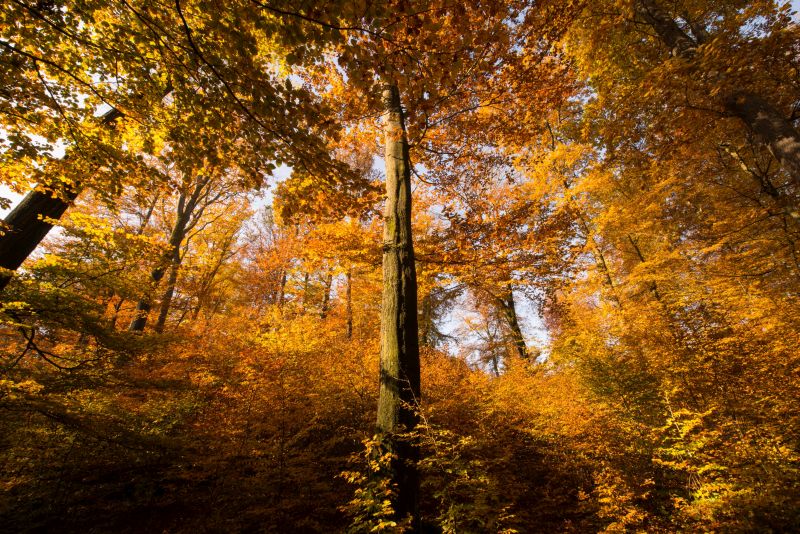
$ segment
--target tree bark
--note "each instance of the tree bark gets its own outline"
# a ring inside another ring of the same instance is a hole
[[[432,298],[429,291],[422,299],[422,309],[420,315],[420,319],[421,323],[420,328],[420,345],[427,347],[434,346],[431,339],[432,313]]]
[[[285,299],[285,289],[287,281],[287,271],[285,268],[281,270],[280,289],[279,288],[278,305],[279,309],[282,309]]]
[[[63,198],[57,195],[35,190],[30,192],[11,212],[4,220],[5,231],[0,238],[0,268],[15,272],[46,236],[54,226],[43,219],[60,219],[71,204],[77,197],[82,188],[81,184],[77,183],[66,187]],[[113,107],[101,117],[100,121],[102,126],[110,126],[123,114]],[[4,289],[11,279],[12,274],[0,273],[0,292]]]
[[[352,266],[348,268],[346,279],[346,336],[348,340],[352,339],[353,329],[353,320],[352,297]]]
[[[383,258],[383,293],[381,319],[380,387],[378,406],[377,429],[385,447],[395,455],[391,468],[391,476],[397,490],[392,503],[397,519],[401,521],[409,518],[417,523],[419,515],[419,479],[416,463],[420,454],[416,445],[399,434],[415,430],[418,422],[417,406],[420,398],[420,369],[417,316],[417,287],[411,225],[411,204],[410,159],[399,92],[396,85],[388,85],[383,89],[386,181],[386,202],[384,212]]]
[[[159,313],[154,329],[157,333],[162,333],[169,313],[177,281],[180,262],[179,253],[177,259],[173,256],[173,261],[169,268],[170,269],[166,288],[162,297],[160,304]]]
[[[504,296],[500,301],[501,307],[510,332],[510,340],[513,345],[515,351],[520,358],[524,359],[528,359],[528,353],[526,343],[520,327],[518,316],[516,312],[514,296],[513,295],[513,290],[509,285]]]
[[[800,188],[800,135],[787,119],[780,114],[772,105],[757,95],[742,90],[726,94],[723,101],[726,110],[743,121],[759,142],[765,145],[773,156],[790,176],[795,187]],[[794,212],[792,216],[796,218],[800,216]]]
[[[321,307],[320,318],[325,319],[329,310],[330,299],[330,295],[332,283],[332,275],[329,271],[324,280],[324,290],[322,302]]]
[[[209,178],[199,179],[191,195],[187,198],[185,193],[181,193],[178,202],[176,218],[169,240],[169,248],[164,263],[171,264],[177,279],[177,270],[181,262],[180,247],[186,235],[192,215],[196,207],[204,188],[209,183]],[[152,307],[151,300],[149,293],[138,302],[135,316],[129,327],[129,332],[142,332],[146,325],[148,315]],[[151,277],[154,288],[159,284],[166,271],[166,266],[162,265],[152,270]],[[173,292],[169,291],[165,294],[166,302],[162,302],[161,311],[166,319]]]
[[[727,112],[740,119],[754,135],[757,141],[766,147],[788,175],[795,187],[800,188],[800,134],[786,117],[773,105],[759,95],[743,90],[734,90],[720,95],[720,102]],[[692,59],[698,43],[683,31],[671,15],[665,11],[655,0],[636,0],[636,13],[655,30],[661,40],[672,52],[675,56],[688,60]],[[700,37],[706,33],[695,23],[693,31]],[[793,211],[792,216],[796,218],[800,215]]]
[[[0,267],[12,271],[16,271],[54,226],[44,219],[60,219],[71,203],[77,196],[77,189],[72,188],[67,193],[68,202],[59,197],[38,191],[31,192],[14,208],[4,221],[7,232],[0,237]],[[6,287],[12,277],[12,273],[1,273],[0,278],[0,291]]]

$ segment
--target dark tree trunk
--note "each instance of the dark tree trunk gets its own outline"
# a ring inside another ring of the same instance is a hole
[[[148,316],[152,306],[150,301],[150,297],[146,296],[138,301],[135,313],[134,318],[130,324],[128,330],[132,332],[142,332],[146,325]],[[151,273],[151,279],[154,286],[157,286],[161,279],[163,278],[165,270],[163,267],[155,268]]]
[[[741,120],[754,135],[757,141],[765,146],[791,178],[794,187],[800,188],[800,135],[787,118],[772,104],[759,95],[743,90],[730,91],[720,95],[720,102],[726,111]],[[693,39],[678,25],[674,18],[654,0],[636,0],[636,13],[654,29],[663,43],[672,51],[673,55],[688,60],[693,59],[695,48],[704,40],[705,30],[693,23],[693,30],[697,40]],[[800,216],[792,211],[795,218]]]
[[[420,315],[420,346],[432,346],[431,340],[432,312],[432,299],[429,291],[422,299],[422,309]]]
[[[126,300],[120,296],[117,303],[113,305],[113,314],[110,323],[110,329],[115,329],[117,320],[118,319],[119,311]]]
[[[54,226],[45,219],[60,219],[71,203],[77,196],[77,189],[72,189],[66,194],[68,202],[59,197],[38,191],[30,192],[3,221],[8,231],[0,237],[0,267],[15,272]],[[11,278],[11,273],[0,273],[0,290],[6,287]]]
[[[62,198],[55,194],[51,194],[39,191],[32,191],[20,202],[4,220],[4,224],[7,229],[0,239],[0,268],[15,272],[46,236],[53,226],[44,219],[59,220],[77,196],[82,188],[78,183],[66,187]],[[110,126],[123,114],[113,108],[101,117],[100,121],[103,126]],[[0,273],[0,292],[6,287],[11,278],[11,274],[5,273]]]
[[[209,178],[200,178],[188,198],[185,193],[181,193],[178,202],[176,220],[169,239],[169,248],[162,265],[154,269],[151,274],[153,289],[158,286],[166,271],[164,264],[170,265],[174,269],[175,278],[181,261],[180,248],[190,226],[190,221],[204,188],[209,182]],[[148,294],[138,302],[135,316],[129,327],[129,331],[136,332],[142,332],[146,325],[148,315],[152,307],[151,300],[152,296]],[[162,306],[161,312],[166,319],[173,291],[168,291],[164,296],[170,298]],[[196,218],[192,224],[197,223]]]
[[[723,104],[729,112],[743,121],[759,142],[765,145],[781,166],[790,176],[795,187],[800,188],[800,135],[787,119],[780,114],[772,105],[757,95],[743,91],[738,91],[725,95]],[[795,219],[800,216],[795,214]]]
[[[419,456],[418,446],[398,434],[415,430],[418,422],[417,408],[420,396],[420,369],[417,316],[417,287],[411,225],[411,205],[410,160],[399,93],[396,85],[386,86],[383,92],[385,145],[386,201],[384,213],[383,258],[383,292],[381,322],[380,387],[378,407],[377,430],[385,447],[396,455],[391,467],[391,477],[398,491],[392,502],[398,521],[410,518],[417,525],[419,516],[419,478],[416,463]]]
[[[330,300],[330,295],[332,283],[332,274],[329,272],[326,276],[324,282],[324,289],[320,315],[322,319],[325,319],[329,310]]]
[[[310,274],[306,272],[304,276],[303,289],[303,293],[301,309],[304,314],[307,308],[309,294],[309,284]]]
[[[285,299],[285,289],[287,281],[287,269],[282,269],[281,273],[279,293],[278,300],[278,305],[279,309],[283,307]]]
[[[526,343],[520,327],[519,321],[515,306],[515,302],[513,294],[513,289],[509,286],[506,290],[505,295],[500,299],[500,303],[510,334],[510,340],[513,346],[517,356],[523,359],[528,359],[528,353]]]
[[[627,237],[633,248],[640,263],[645,263],[646,261],[640,248],[637,241],[629,234]],[[659,292],[657,283],[655,281],[651,281],[648,285],[649,285],[649,289],[652,294],[657,301],[661,302],[661,296]]]
[[[352,267],[350,267],[347,272],[346,279],[346,336],[348,340],[352,339],[353,329],[353,320],[352,297]]]
[[[159,314],[155,325],[154,326],[154,330],[159,333],[163,332],[166,321],[171,305],[177,281],[180,262],[180,256],[177,259],[173,258],[173,261],[169,268],[170,269],[166,288],[160,303]]]

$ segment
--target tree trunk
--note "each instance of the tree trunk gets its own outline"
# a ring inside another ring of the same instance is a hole
[[[744,90],[734,90],[720,95],[720,104],[732,115],[740,119],[754,135],[757,141],[766,147],[790,177],[794,186],[800,188],[800,135],[788,119],[784,116],[770,103],[760,96]],[[655,0],[636,0],[636,13],[655,30],[661,40],[676,56],[690,61],[693,57],[697,44]],[[704,31],[698,28],[693,30],[703,36]],[[792,216],[796,218],[800,215],[792,211]]]
[[[513,345],[515,351],[520,358],[524,359],[528,359],[528,353],[526,343],[520,327],[518,316],[516,312],[514,296],[513,295],[513,290],[509,285],[504,296],[501,300],[501,308],[510,332],[510,339]]]
[[[147,318],[152,306],[150,301],[150,297],[146,296],[138,301],[134,318],[130,324],[128,330],[131,332],[142,332],[146,326]],[[157,286],[161,279],[163,278],[165,270],[163,267],[158,267],[151,272],[151,278],[153,286]]]
[[[352,297],[352,266],[348,268],[346,279],[346,336],[348,340],[352,339],[353,329],[353,320]]]
[[[112,331],[116,328],[116,323],[118,318],[119,312],[125,300],[123,297],[119,297],[119,301],[113,306],[113,314],[109,326]]]
[[[330,295],[332,283],[332,275],[329,271],[324,281],[324,289],[323,298],[321,306],[321,310],[320,315],[322,319],[326,318],[329,309],[330,299]]]
[[[432,346],[431,339],[432,313],[432,304],[430,291],[422,299],[422,309],[420,315],[420,345],[427,347]]]
[[[193,206],[187,207],[185,203],[185,198],[182,194],[179,202],[178,215],[169,240],[169,250],[165,259],[169,262],[173,262],[186,233],[186,227],[189,221]],[[134,332],[140,332],[144,330],[147,322],[147,317],[152,306],[151,301],[151,296],[149,294],[138,301],[135,316],[129,327],[129,331]],[[163,277],[167,268],[162,265],[154,269],[151,274],[151,279],[155,288]]]
[[[52,229],[53,225],[42,219],[60,219],[82,189],[81,184],[75,183],[66,187],[64,198],[51,194],[39,191],[31,191],[12,211],[4,220],[5,229],[3,234],[0,238],[0,267],[15,272]],[[113,107],[100,118],[101,125],[110,126],[123,114]],[[11,278],[11,274],[5,273],[0,273],[0,292],[6,287]]]
[[[178,273],[180,264],[180,259],[179,254],[176,254],[177,258],[173,257],[173,261],[170,267],[170,271],[166,288],[161,300],[159,311],[159,315],[156,323],[154,329],[157,333],[162,333],[168,316],[178,277]]]
[[[203,178],[198,177],[192,193],[187,196],[185,192],[181,192],[177,204],[176,219],[169,240],[169,249],[164,259],[164,264],[171,264],[175,269],[174,276],[177,277],[177,270],[181,263],[180,248],[188,232],[197,222],[205,206],[200,209],[198,214],[194,214],[204,190],[211,178],[208,176]],[[152,296],[148,294],[137,303],[136,315],[129,327],[129,331],[141,333],[146,325],[147,317],[152,306],[150,300]],[[154,289],[163,277],[166,270],[166,266],[160,266],[152,271],[151,277]],[[162,310],[165,320],[174,288],[173,284],[172,290],[164,294],[170,298],[167,302],[165,311],[162,302]]]
[[[627,237],[633,248],[640,263],[645,263],[646,261],[640,248],[636,240],[628,233]],[[657,301],[661,302],[661,296],[659,292],[657,283],[654,281],[650,281],[649,285],[649,289],[652,294]]]
[[[397,519],[401,521],[410,517],[417,523],[419,514],[419,479],[416,463],[420,454],[414,443],[398,434],[415,430],[418,422],[417,406],[420,396],[420,370],[417,316],[417,288],[411,225],[411,204],[410,161],[399,92],[396,85],[389,85],[383,89],[386,181],[386,201],[384,213],[383,260],[383,293],[381,319],[380,387],[378,406],[377,429],[386,448],[396,455],[391,467],[392,482],[396,485],[397,493],[392,502]]]
[[[285,289],[287,281],[287,271],[284,267],[281,272],[280,285],[278,300],[278,305],[279,309],[282,309],[285,299]]]
[[[77,189],[72,188],[67,193],[68,202],[59,197],[38,191],[31,192],[14,208],[4,221],[6,229],[4,234],[0,238],[0,267],[12,271],[16,271],[54,226],[44,219],[60,219],[73,200],[77,197]],[[11,279],[13,273],[1,273],[0,278],[0,291],[5,288]]]
[[[742,120],[758,141],[767,147],[772,155],[789,175],[795,187],[800,188],[800,135],[787,119],[780,114],[772,105],[757,95],[743,91],[737,91],[725,95],[723,102],[727,111]],[[792,216],[797,219],[800,215],[792,212]]]

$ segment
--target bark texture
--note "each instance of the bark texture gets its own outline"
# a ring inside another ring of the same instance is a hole
[[[158,334],[163,332],[172,302],[178,277],[179,268],[181,261],[180,254],[176,253],[170,266],[168,279],[166,288],[162,297],[159,309],[159,313],[154,329]]]
[[[522,333],[515,305],[515,301],[512,288],[509,286],[506,290],[504,296],[500,300],[500,305],[507,324],[509,329],[510,341],[514,348],[516,355],[523,359],[528,359],[528,353],[526,343]]]
[[[420,369],[417,315],[417,287],[411,225],[411,205],[410,160],[399,93],[396,85],[389,85],[383,90],[385,144],[386,200],[384,215],[383,258],[383,291],[381,325],[380,389],[378,407],[377,428],[387,448],[397,455],[392,467],[392,478],[397,487],[397,496],[393,504],[398,519],[402,520],[411,516],[415,522],[419,516],[419,480],[416,464],[419,454],[417,447],[407,440],[397,438],[398,433],[414,430],[418,422],[416,407],[420,397]]]
[[[326,319],[330,306],[330,300],[332,284],[332,273],[329,271],[327,275],[325,276],[324,281],[323,295],[321,307],[320,316],[322,319]]]
[[[27,194],[24,198],[4,220],[5,231],[0,238],[0,267],[15,272],[47,235],[53,226],[45,219],[60,219],[79,193],[82,188],[80,184],[73,184],[63,192],[63,197],[57,195],[35,190]],[[101,116],[101,124],[110,127],[123,114],[117,110],[113,108]],[[0,292],[6,287],[11,278],[11,273],[0,273]]]
[[[0,267],[15,272],[49,232],[53,226],[46,219],[60,219],[71,203],[77,196],[77,190],[73,189],[67,193],[68,202],[59,197],[38,191],[30,192],[3,221],[8,230],[0,238]],[[0,290],[6,287],[12,277],[11,273],[0,274]]]
[[[151,272],[152,285],[155,289],[166,273],[168,266],[171,270],[170,282],[161,303],[157,328],[157,332],[162,330],[168,314],[182,258],[180,248],[190,228],[196,224],[202,214],[202,210],[195,211],[209,182],[210,178],[206,177],[198,180],[190,195],[181,192],[178,201],[176,219],[169,238],[169,248],[163,262]],[[152,307],[151,296],[149,294],[138,301],[134,318],[130,324],[129,331],[134,332],[144,331],[149,313]]]

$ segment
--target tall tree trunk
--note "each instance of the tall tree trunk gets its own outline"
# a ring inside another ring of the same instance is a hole
[[[169,240],[169,249],[163,263],[169,264],[175,262],[175,257],[179,252],[181,244],[185,238],[190,219],[202,191],[207,181],[202,180],[196,185],[192,194],[188,198],[182,192],[178,201],[177,216]],[[148,293],[138,302],[135,316],[129,327],[129,332],[142,332],[146,325],[148,315],[152,307],[151,300],[152,296]],[[162,264],[154,269],[151,273],[153,289],[157,286],[163,277],[167,267]]]
[[[740,119],[755,136],[757,140],[767,148],[790,177],[795,187],[800,187],[800,135],[788,119],[784,116],[770,103],[759,95],[743,90],[736,90],[720,94],[720,103],[732,115]],[[663,43],[677,56],[691,61],[698,43],[683,31],[672,16],[668,13],[654,0],[636,0],[636,13],[653,28]],[[694,29],[700,42],[705,32],[695,24]],[[800,216],[792,211],[792,216],[796,218]]]
[[[278,306],[280,310],[283,307],[285,299],[285,289],[287,281],[287,269],[283,268],[281,272],[280,285],[278,300]]]
[[[640,263],[647,263],[640,248],[638,244],[637,240],[634,239],[632,235],[628,234],[627,237],[633,248]],[[654,281],[650,281],[649,285],[649,289],[652,294],[657,301],[661,302],[661,296],[659,292],[657,283]]]
[[[320,315],[322,319],[326,318],[329,308],[331,287],[332,285],[332,275],[329,271],[324,280],[324,289],[323,298],[321,306],[321,310]]]
[[[772,155],[789,175],[796,187],[800,187],[800,135],[788,120],[783,116],[768,102],[759,96],[745,91],[736,91],[725,95],[723,102],[729,112],[743,121],[758,141],[767,147]],[[799,214],[793,212],[792,217],[799,218]]]
[[[389,85],[383,89],[385,147],[386,199],[384,214],[383,259],[383,293],[381,319],[380,387],[378,406],[377,429],[385,447],[395,455],[391,468],[392,483],[396,484],[397,493],[392,503],[398,520],[410,518],[417,523],[419,515],[419,478],[416,465],[419,455],[417,446],[397,434],[415,430],[418,422],[417,406],[420,396],[420,369],[417,316],[417,287],[411,225],[411,207],[410,160],[399,93],[397,85]]]
[[[516,310],[512,287],[508,286],[503,296],[500,300],[501,308],[510,332],[510,339],[514,347],[515,352],[521,359],[528,359],[528,353],[526,343],[520,327],[518,316]]]
[[[139,300],[136,308],[134,318],[130,324],[128,330],[132,332],[142,332],[146,325],[148,316],[152,306],[149,294]],[[163,267],[158,267],[151,272],[151,280],[154,287],[157,286],[160,281],[164,276],[165,270]]]
[[[205,301],[212,288],[217,275],[224,263],[230,256],[230,249],[237,234],[233,232],[230,237],[223,242],[222,249],[220,254],[212,269],[205,278],[197,295],[197,303],[192,312],[192,320],[196,320]],[[262,304],[259,304],[259,316],[261,308]]]
[[[346,277],[346,336],[348,340],[352,339],[353,329],[353,320],[352,297],[352,265],[348,269]]]
[[[24,198],[11,212],[4,220],[5,232],[0,237],[0,268],[15,272],[52,229],[53,225],[49,223],[44,219],[60,219],[71,204],[77,197],[82,187],[78,182],[65,187],[63,198],[57,195],[34,190],[27,194]],[[100,118],[101,125],[110,126],[123,114],[113,107]],[[11,278],[11,274],[0,273],[0,292],[6,287]]]
[[[422,309],[420,315],[420,346],[432,346],[431,339],[432,313],[432,299],[429,291],[422,299]]]
[[[163,295],[160,304],[159,313],[154,329],[158,333],[162,333],[169,313],[177,281],[180,264],[180,255],[178,251],[173,258],[173,260],[169,268],[169,274],[166,288]]]

